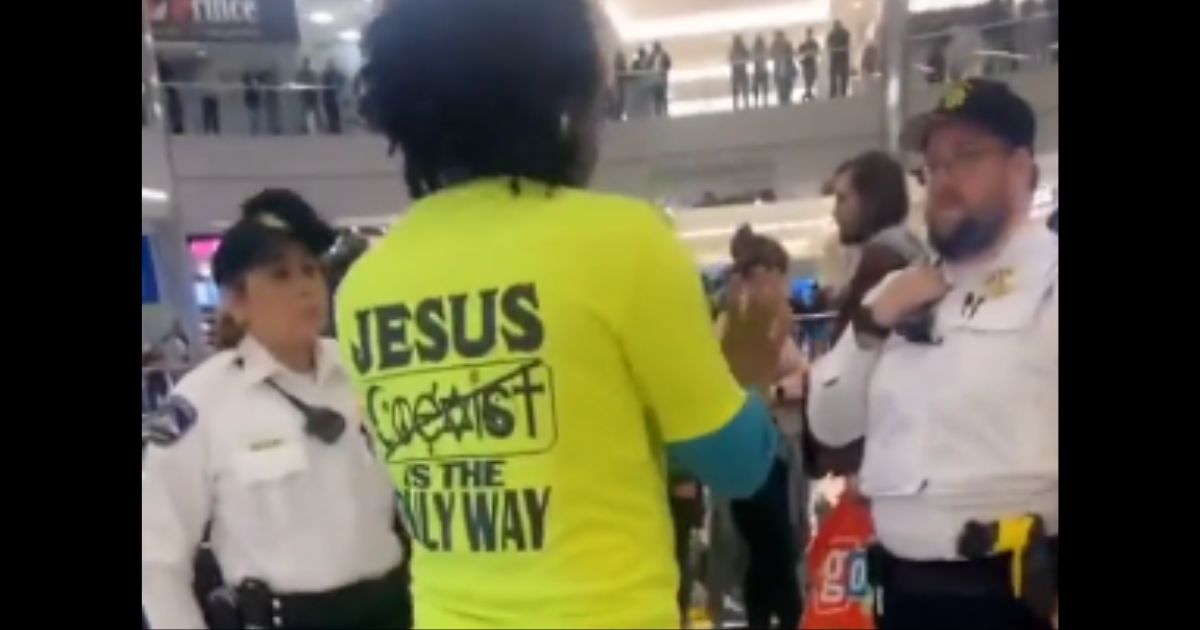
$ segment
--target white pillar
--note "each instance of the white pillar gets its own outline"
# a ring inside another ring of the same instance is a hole
[[[899,155],[900,151],[900,135],[907,116],[908,68],[909,64],[908,57],[907,27],[908,19],[908,0],[881,0],[883,4],[883,15],[879,30],[879,46],[883,59],[883,86],[884,146],[893,153]]]
[[[163,304],[182,324],[193,349],[202,347],[205,341],[201,333],[200,318],[193,291],[194,264],[186,243],[186,234],[174,184],[175,177],[171,156],[171,137],[163,116],[162,92],[159,83],[155,46],[146,2],[142,2],[142,31],[143,83],[147,92],[149,128],[142,131],[145,137],[156,138],[163,143],[162,155],[165,162],[166,181],[155,182],[155,188],[160,188],[169,196],[165,202],[166,213],[150,217],[143,211],[144,234],[149,236],[159,281],[159,297]],[[142,204],[145,209],[148,200],[143,199]]]

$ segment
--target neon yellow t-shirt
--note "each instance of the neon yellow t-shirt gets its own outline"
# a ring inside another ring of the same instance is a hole
[[[664,455],[666,443],[715,432],[743,406],[745,396],[726,366],[710,324],[698,268],[661,213],[645,202],[522,181],[517,195],[507,179],[486,179],[455,187],[420,201],[351,269],[336,298],[339,339],[375,433],[377,453],[387,460],[414,538],[413,595],[417,627],[639,627],[679,627],[675,599],[678,575],[674,562]]]

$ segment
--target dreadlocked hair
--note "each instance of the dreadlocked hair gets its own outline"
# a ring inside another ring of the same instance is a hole
[[[405,157],[405,181],[414,200],[465,178],[505,176],[513,178],[514,192],[518,192],[517,178],[529,178],[555,186],[578,184],[585,149],[572,128],[590,119],[602,85],[599,44],[588,0],[393,0],[365,31],[363,49],[365,62],[361,72],[360,110],[371,127],[388,137],[390,154],[399,149]]]

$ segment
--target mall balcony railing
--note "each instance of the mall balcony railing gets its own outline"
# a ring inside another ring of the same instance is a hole
[[[829,49],[822,49],[816,59],[816,70],[811,97],[807,93],[803,57],[794,55],[790,97],[783,95],[774,59],[765,61],[767,79],[756,99],[755,61],[747,62],[745,84],[735,80],[732,66],[673,70],[665,75],[653,69],[619,72],[606,96],[606,114],[612,122],[668,116],[672,117],[779,106],[802,106],[812,101],[843,97],[857,98],[878,93],[883,65],[882,51],[870,44],[854,50],[847,66],[838,66],[842,82],[834,85],[834,66]],[[353,83],[335,87],[289,83],[266,85],[230,81],[214,83],[177,82],[160,84],[163,127],[174,134],[209,135],[260,135],[264,136],[363,133],[367,126],[358,112]],[[980,25],[960,24],[940,31],[915,34],[907,41],[911,84],[944,82],[962,76],[1001,76],[1058,63],[1057,13],[1044,13]],[[143,80],[143,126],[150,124],[155,101],[152,87]],[[749,94],[742,98],[742,84]]]
[[[935,84],[956,80],[967,76],[980,76],[1002,78],[1006,75],[1044,67],[1058,63],[1058,13],[1043,12],[1031,15],[981,24],[958,24],[945,29],[915,35],[908,40],[908,58],[916,79]]]

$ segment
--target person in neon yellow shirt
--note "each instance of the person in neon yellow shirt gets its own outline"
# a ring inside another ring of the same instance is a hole
[[[406,182],[416,202],[345,276],[336,300],[339,341],[373,429],[377,455],[388,463],[414,543],[412,570],[415,625],[421,628],[678,627],[677,584],[667,497],[667,466],[692,473],[720,495],[748,496],[760,486],[777,454],[777,436],[762,398],[746,390],[770,383],[788,318],[786,295],[777,275],[762,270],[736,282],[731,316],[721,341],[712,332],[696,265],[660,210],[643,201],[585,191],[594,163],[603,81],[601,55],[587,0],[395,0],[365,32],[362,107],[368,121],[404,153]]]

